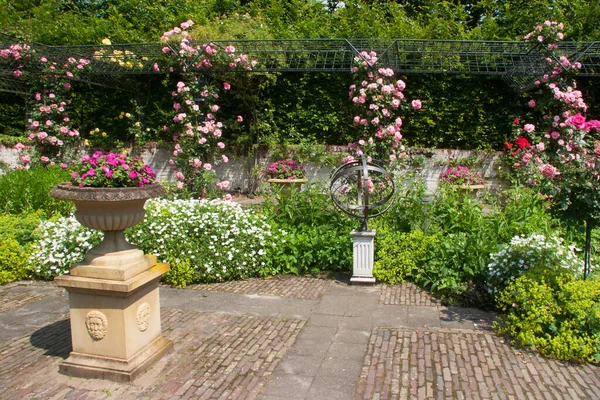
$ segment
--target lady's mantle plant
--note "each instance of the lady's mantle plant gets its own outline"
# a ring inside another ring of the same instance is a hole
[[[354,65],[351,70],[355,75],[357,83],[350,85],[349,97],[356,106],[358,111],[353,120],[354,126],[358,127],[364,137],[356,143],[349,144],[350,150],[358,156],[365,155],[385,161],[393,162],[404,156],[404,147],[399,144],[402,138],[401,129],[403,123],[402,114],[410,109],[419,110],[422,106],[421,100],[416,99],[409,103],[403,92],[406,86],[404,81],[394,78],[394,71],[390,68],[379,68],[377,53],[373,51],[369,52],[364,51],[354,58]],[[354,158],[346,158],[351,161]]]
[[[439,177],[440,181],[452,185],[480,185],[483,183],[481,173],[471,170],[467,167],[463,166],[457,166],[456,168],[450,167],[441,173],[440,173]]]
[[[90,156],[88,155],[83,156],[79,162],[73,165],[72,180],[71,180],[74,185],[82,187],[139,187],[154,183],[156,175],[152,168],[148,165],[144,163],[140,157],[130,157],[125,152],[117,153],[110,152],[106,153],[99,151]]]
[[[306,173],[303,165],[300,165],[297,161],[290,159],[276,161],[270,164],[265,171],[264,175],[266,179],[284,179],[288,180],[299,179],[306,179]]]

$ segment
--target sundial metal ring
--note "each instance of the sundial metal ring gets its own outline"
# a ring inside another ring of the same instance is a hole
[[[368,231],[367,222],[369,218],[377,217],[386,211],[391,205],[395,190],[393,178],[380,164],[368,161],[364,157],[347,163],[333,171],[329,190],[332,200],[338,209],[350,216],[361,220],[361,225],[359,231]]]

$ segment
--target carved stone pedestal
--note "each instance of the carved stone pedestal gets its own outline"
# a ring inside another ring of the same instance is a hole
[[[71,329],[73,350],[68,358],[59,365],[59,373],[77,377],[106,379],[119,382],[131,382],[155,361],[173,349],[173,343],[162,336],[161,329],[159,293],[158,283],[161,275],[168,271],[169,266],[165,264],[156,264],[154,256],[146,256],[149,262],[154,261],[153,266],[130,278],[122,281],[81,276],[60,276],[55,279],[57,285],[65,288],[69,294]]]
[[[374,255],[374,239],[376,232],[375,230],[365,231],[359,231],[353,230],[351,234],[353,238],[353,274],[350,280],[351,283],[362,284],[372,284],[376,281],[373,275]]]

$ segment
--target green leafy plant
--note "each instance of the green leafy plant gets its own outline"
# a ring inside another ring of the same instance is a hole
[[[397,234],[380,229],[376,226],[377,234],[377,251],[373,274],[378,281],[394,284],[403,282],[414,277],[416,271],[428,260],[434,247],[438,245],[438,238],[435,236],[429,236],[418,230],[408,233],[401,233]]]
[[[0,211],[9,214],[19,214],[40,211],[47,219],[53,215],[62,215],[66,216],[71,213],[73,206],[72,202],[68,201],[59,201],[50,196],[50,191],[57,183],[68,181],[70,177],[68,171],[57,166],[50,166],[45,168],[41,167],[35,167],[27,170],[23,169],[12,170],[4,175],[0,176]]]
[[[504,291],[499,294],[497,301],[501,310],[505,312],[494,324],[500,334],[508,335],[515,344],[522,346],[533,346],[546,356],[566,360],[600,363],[600,280],[594,279],[582,280],[573,278],[569,273],[561,275],[551,283],[527,273],[510,282]]]
[[[349,270],[352,263],[352,240],[350,236],[350,232],[356,223],[340,211],[334,208],[328,194],[321,183],[310,183],[303,192],[290,192],[288,196],[282,196],[272,195],[267,197],[265,202],[258,207],[259,212],[266,216],[273,229],[285,231],[284,241],[274,249],[270,254],[272,265],[280,268],[277,272],[300,274],[317,274],[330,271]]]
[[[31,272],[28,266],[27,260],[31,251],[31,246],[29,245],[22,246],[17,240],[9,237],[0,237],[0,284],[23,279],[30,276]]]

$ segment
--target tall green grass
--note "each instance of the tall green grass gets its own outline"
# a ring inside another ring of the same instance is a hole
[[[13,214],[32,213],[40,210],[45,217],[49,218],[54,215],[68,215],[72,212],[73,205],[71,201],[58,200],[50,196],[50,190],[58,183],[70,180],[69,172],[57,166],[51,167],[38,167],[27,170],[13,170],[8,172],[4,175],[0,176],[0,213]]]

